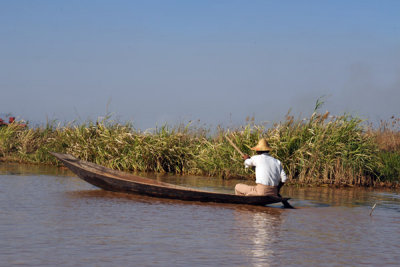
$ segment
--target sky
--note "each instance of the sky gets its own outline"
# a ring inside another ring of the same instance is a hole
[[[115,120],[132,122],[136,129],[149,129],[166,123],[170,125],[198,121],[211,127],[246,124],[246,117],[254,117],[257,123],[270,123],[283,120],[289,109],[294,117],[307,117],[313,110],[317,99],[322,97],[325,103],[321,109],[336,115],[347,113],[374,122],[400,116],[400,0],[345,0],[248,1],[205,0],[198,1],[182,0],[96,0],[0,0],[0,118],[11,114],[34,125],[51,120],[63,122],[95,120],[110,113]]]

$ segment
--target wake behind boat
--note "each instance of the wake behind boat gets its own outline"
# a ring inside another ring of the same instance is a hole
[[[71,155],[52,152],[49,152],[54,156],[79,177],[89,183],[104,190],[118,192],[140,194],[154,197],[176,199],[191,201],[213,202],[224,203],[259,205],[265,205],[282,202],[285,208],[292,208],[288,202],[289,198],[283,198],[272,196],[242,196],[231,194],[221,193],[199,190],[157,181],[149,178],[146,178],[123,172],[114,170],[89,162],[77,159]]]

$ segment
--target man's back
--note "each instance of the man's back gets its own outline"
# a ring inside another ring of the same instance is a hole
[[[279,160],[272,157],[267,153],[262,154],[253,156],[250,158],[245,160],[245,167],[249,167],[253,166],[256,167],[256,183],[271,186],[278,186],[280,182],[285,182],[287,178],[285,173]]]

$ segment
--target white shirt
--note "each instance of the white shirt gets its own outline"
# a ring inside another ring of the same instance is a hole
[[[271,186],[278,186],[280,181],[285,182],[287,178],[285,173],[279,160],[272,157],[267,153],[262,154],[253,156],[250,158],[245,160],[244,164],[246,168],[254,166],[257,168],[255,170],[256,174],[256,183]]]

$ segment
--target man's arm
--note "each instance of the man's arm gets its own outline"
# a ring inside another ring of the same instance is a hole
[[[245,154],[244,156],[243,154],[244,164],[246,168],[251,167],[255,167],[254,163],[252,159],[249,155]]]

